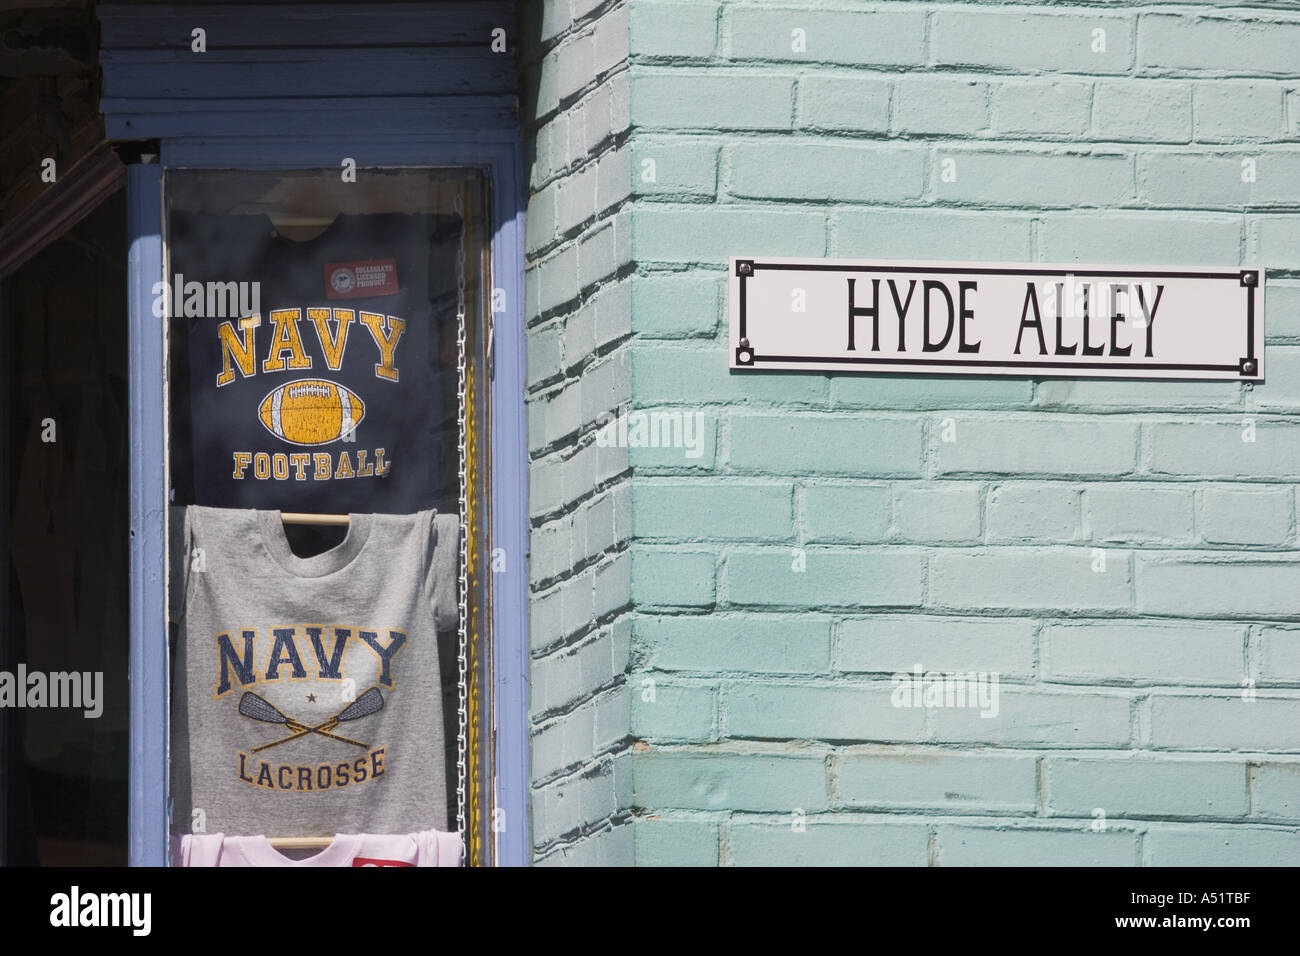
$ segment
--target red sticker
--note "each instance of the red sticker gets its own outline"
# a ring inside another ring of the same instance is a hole
[[[356,857],[352,863],[352,867],[414,867],[414,863],[402,861],[371,858],[366,858]]]
[[[346,299],[397,294],[399,290],[395,259],[328,263],[325,267],[325,292],[328,299]]]

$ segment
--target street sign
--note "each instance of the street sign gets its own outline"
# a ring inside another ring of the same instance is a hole
[[[737,370],[779,369],[982,375],[1194,379],[1263,382],[1264,328],[1264,271],[1259,268],[1192,269],[1163,266],[1117,266],[884,261],[732,257],[730,261],[730,368]]]

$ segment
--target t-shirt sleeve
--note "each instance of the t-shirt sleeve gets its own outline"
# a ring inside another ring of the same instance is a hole
[[[432,558],[430,564],[430,584],[433,600],[435,623],[439,631],[454,629],[457,625],[459,617],[458,597],[459,517],[453,514],[435,514],[432,523]]]
[[[185,506],[169,506],[169,554],[170,568],[169,595],[169,619],[174,622],[181,621],[184,613],[189,571],[191,564],[190,556],[192,541],[192,508]]]

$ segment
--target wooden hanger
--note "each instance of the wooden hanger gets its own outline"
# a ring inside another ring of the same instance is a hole
[[[278,850],[283,849],[324,849],[331,845],[336,837],[277,837],[268,839],[269,846]]]
[[[350,522],[348,514],[321,514],[281,512],[281,519],[284,524],[348,527]]]

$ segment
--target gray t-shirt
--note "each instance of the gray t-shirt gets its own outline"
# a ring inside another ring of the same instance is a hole
[[[188,506],[173,509],[171,616],[179,626],[173,671],[171,755],[174,831],[277,836],[325,836],[340,833],[392,834],[445,828],[447,791],[437,629],[456,626],[457,519],[428,510],[409,515],[352,514],[344,541],[321,554],[303,558],[292,553],[278,512]]]

